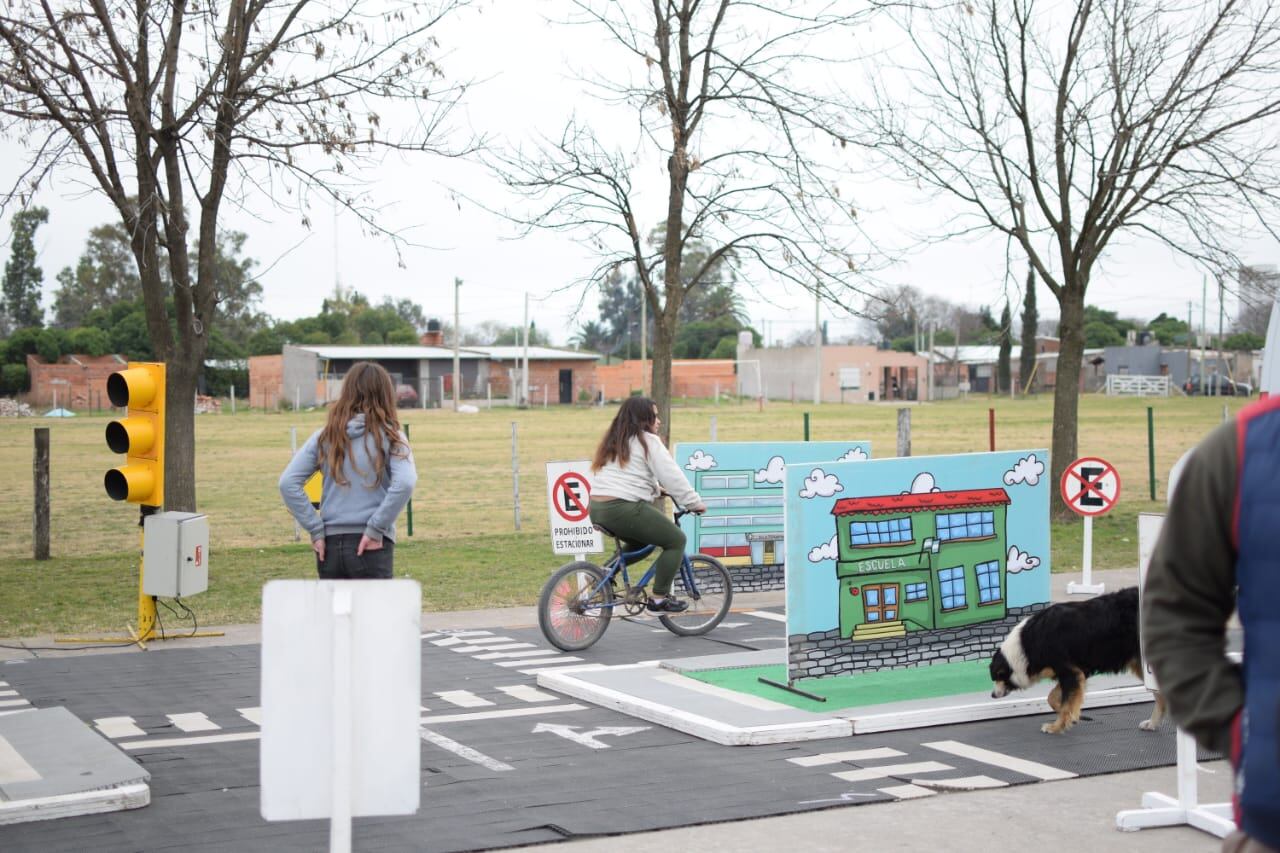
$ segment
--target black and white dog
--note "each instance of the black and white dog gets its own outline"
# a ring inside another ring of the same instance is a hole
[[[1057,714],[1056,720],[1041,726],[1045,733],[1063,733],[1079,720],[1087,678],[1097,674],[1129,671],[1142,679],[1139,639],[1139,599],[1137,587],[1131,587],[1083,601],[1057,603],[1023,620],[1012,629],[993,656],[989,668],[994,687],[991,696],[998,699],[1015,690],[1024,689],[1046,677],[1058,682],[1048,695],[1048,702]],[[1162,720],[1165,709],[1163,698],[1157,692],[1152,717],[1139,725],[1144,730],[1155,730]]]

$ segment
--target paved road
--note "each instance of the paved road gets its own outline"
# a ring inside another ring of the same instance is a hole
[[[1142,704],[1095,711],[1066,737],[1041,735],[1038,718],[1003,720],[787,745],[733,748],[720,746],[536,688],[537,670],[591,662],[614,664],[784,644],[778,607],[735,613],[709,638],[676,638],[652,620],[615,621],[602,642],[588,652],[571,655],[551,651],[534,626],[497,627],[503,620],[425,632],[423,636],[423,807],[412,817],[356,820],[356,850],[455,851],[509,846],[899,800],[939,800],[932,792],[946,785],[1007,790],[1029,783],[1169,765],[1175,760],[1172,728],[1151,735],[1136,728],[1150,708]],[[258,645],[245,644],[195,648],[166,648],[147,653],[13,660],[0,665],[0,678],[17,697],[40,707],[64,705],[146,766],[152,774],[152,806],[136,811],[0,828],[0,850],[195,851],[316,850],[327,845],[327,826],[321,822],[268,824],[258,816]]]

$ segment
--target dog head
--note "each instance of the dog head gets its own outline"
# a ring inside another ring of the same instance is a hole
[[[1025,620],[1014,627],[993,655],[989,665],[989,674],[993,683],[992,698],[1002,698],[1015,690],[1027,688],[1033,681],[1027,670],[1027,658],[1022,645],[1021,635]]]

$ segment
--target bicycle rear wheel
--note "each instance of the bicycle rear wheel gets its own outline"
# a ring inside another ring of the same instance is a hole
[[[613,588],[607,583],[597,590],[606,575],[601,568],[591,563],[579,561],[568,564],[555,571],[544,585],[539,598],[538,611],[539,626],[549,643],[565,651],[578,651],[590,647],[604,634],[612,614]]]
[[[667,629],[680,636],[693,636],[705,634],[715,628],[729,612],[732,603],[733,593],[729,572],[719,561],[705,555],[699,554],[689,558],[688,576],[684,566],[676,577],[674,591],[689,604],[688,610],[678,613],[661,614],[660,620]]]

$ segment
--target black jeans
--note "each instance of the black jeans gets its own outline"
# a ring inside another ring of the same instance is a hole
[[[388,579],[393,577],[393,564],[394,542],[387,537],[383,537],[383,548],[375,550],[365,550],[362,555],[355,554],[362,534],[341,534],[325,536],[325,557],[323,561],[317,557],[317,568],[320,579]]]

